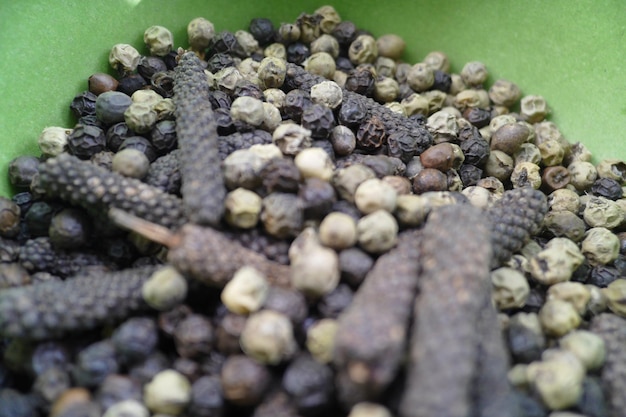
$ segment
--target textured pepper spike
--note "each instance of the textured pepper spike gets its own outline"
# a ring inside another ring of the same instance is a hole
[[[422,269],[414,312],[406,386],[400,406],[400,416],[405,417],[458,417],[471,415],[492,416],[509,416],[511,412],[506,405],[509,391],[506,376],[508,366],[502,338],[498,332],[485,330],[498,327],[497,315],[490,301],[490,264],[492,255],[488,222],[482,210],[466,205],[452,205],[439,208],[431,213],[423,230],[420,259]],[[479,390],[488,397],[475,398],[477,380],[484,384]]]
[[[220,222],[224,209],[224,202],[226,195],[226,189],[223,181],[219,157],[217,125],[209,98],[208,83],[200,59],[192,52],[187,52],[181,58],[175,71],[174,84],[174,101],[176,105],[176,126],[182,181],[181,191],[183,198],[184,211],[191,222],[204,225],[216,225]]]
[[[52,245],[50,239],[46,237],[40,237],[27,240],[19,249],[19,261],[22,266],[31,273],[42,271],[47,272],[62,277],[66,277],[78,274],[86,268],[95,266],[107,269],[115,269],[113,263],[102,256],[95,253],[78,251],[68,251],[55,249]]]
[[[246,248],[219,231],[193,224],[186,224],[175,234],[163,227],[143,220],[120,210],[112,209],[109,214],[112,220],[120,226],[136,232],[149,239],[169,247],[167,258],[169,263],[182,273],[207,285],[222,287],[231,280],[237,270],[244,266],[250,266],[255,268],[263,274],[271,284],[285,287],[290,285],[289,272],[289,267],[270,260],[252,250]]]
[[[487,211],[487,216],[492,224],[491,239],[494,254],[491,267],[495,268],[510,259],[513,254],[521,249],[531,236],[538,232],[548,208],[546,196],[541,192],[528,187],[505,191],[502,198],[493,204]]]
[[[38,191],[43,191],[48,197],[61,199],[71,204],[82,207],[98,220],[106,221],[109,208],[113,207],[122,209],[142,218],[170,228],[176,228],[185,222],[181,200],[174,196],[161,191],[136,179],[125,177],[89,162],[81,160],[71,155],[63,153],[40,164],[38,182],[36,187]]]
[[[156,159],[155,161],[151,163],[147,175],[143,181],[147,184],[169,194],[180,195],[181,179],[179,159],[179,150],[173,150],[173,151]]]
[[[58,337],[69,332],[89,330],[105,324],[117,322],[134,313],[149,309],[142,297],[142,285],[159,266],[148,266],[139,268],[101,274],[89,274],[60,281],[46,282],[30,286],[0,290],[0,335],[38,340]]]
[[[611,416],[620,417],[626,417],[626,319],[610,313],[604,313],[592,318],[590,326],[590,330],[602,338],[605,344],[606,354],[605,362],[601,371],[602,384],[607,394],[607,398]]]
[[[380,396],[394,378],[404,355],[410,318],[417,290],[419,269],[419,253],[418,244],[420,237],[420,231],[410,231],[401,235],[397,247],[380,257],[359,288],[350,306],[340,315],[333,360],[338,373],[336,382],[341,402],[348,408],[359,402],[373,400]]]
[[[358,103],[368,111],[367,120],[374,116],[378,117],[382,122],[385,128],[387,136],[397,131],[409,132],[416,140],[416,154],[418,155],[430,146],[433,142],[433,138],[426,128],[415,121],[391,110],[370,98],[344,89],[343,96],[343,101],[352,101]],[[288,89],[303,89],[309,91],[313,85],[328,80],[323,77],[310,73],[303,68],[293,63],[287,63],[287,70],[284,86]]]
[[[246,149],[256,144],[272,144],[272,134],[263,130],[254,130],[247,132],[236,132],[229,135],[220,137],[218,146],[219,150],[219,155],[221,160],[225,159],[228,155],[237,150]]]

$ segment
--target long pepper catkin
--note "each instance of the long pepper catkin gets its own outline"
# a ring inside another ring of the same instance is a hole
[[[465,205],[452,205],[439,208],[431,213],[423,230],[421,249],[421,260],[422,272],[420,277],[419,294],[416,300],[405,391],[401,402],[400,415],[404,417],[459,417],[472,415],[475,408],[474,385],[480,379],[481,365],[490,366],[489,357],[483,357],[484,353],[501,350],[503,341],[495,332],[480,332],[486,326],[497,326],[494,312],[488,316],[483,310],[493,308],[488,301],[490,297],[490,286],[489,273],[492,254],[488,221],[479,209]],[[501,412],[493,415],[507,416],[510,412],[501,405],[506,404],[500,397],[509,391],[497,386],[483,386],[480,390],[493,391],[493,396],[479,406],[483,409]],[[482,378],[483,384],[506,380],[507,364],[497,359],[491,372],[496,372],[498,377]],[[481,323],[487,318],[490,323]]]
[[[99,326],[121,320],[134,313],[149,309],[142,296],[142,286],[159,267],[154,265],[139,268],[100,274],[88,274],[84,276],[76,276],[63,281],[52,281],[24,287],[13,288],[0,291],[0,336],[17,337],[36,340],[57,337],[69,332],[89,330]]]
[[[418,284],[420,231],[411,231],[401,234],[397,247],[380,257],[359,288],[351,304],[338,318],[339,327],[336,338],[333,361],[338,373],[336,382],[341,402],[346,406],[350,407],[359,402],[377,399],[392,381],[403,358],[406,345],[408,328]]]
[[[538,232],[548,208],[546,196],[541,192],[528,187],[505,191],[502,198],[494,203],[487,211],[487,217],[491,223],[491,241],[493,250],[492,269],[507,261],[514,253],[521,249],[531,236]]]
[[[605,313],[592,318],[590,330],[602,338],[605,344],[606,352],[606,358],[601,373],[602,383],[606,391],[608,403],[612,417],[626,417],[626,319],[613,314]]]
[[[185,222],[181,200],[156,188],[137,180],[120,175],[87,161],[83,161],[71,155],[63,153],[39,165],[39,176],[36,188],[50,198],[59,198],[74,205],[82,207],[98,220],[106,220],[108,211],[112,207],[121,209],[147,220],[169,228],[177,228]]]
[[[270,260],[256,252],[246,248],[221,232],[214,229],[192,224],[186,224],[175,234],[158,225],[147,222],[122,211],[113,209],[110,213],[112,220],[120,226],[134,231],[169,248],[167,259],[173,266],[183,274],[211,286],[223,287],[227,282],[231,280],[237,270],[244,266],[250,266],[255,268],[264,275],[271,284],[283,286],[290,286],[289,267]]]
[[[216,120],[210,103],[208,82],[200,59],[192,51],[183,54],[175,70],[174,85],[174,100],[176,107],[176,126],[182,181],[181,193],[183,198],[184,211],[191,222],[203,225],[216,225],[220,222],[224,209],[226,190],[222,176],[218,146],[218,137]]]

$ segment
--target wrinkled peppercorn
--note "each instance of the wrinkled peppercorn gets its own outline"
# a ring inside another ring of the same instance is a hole
[[[88,159],[95,154],[106,149],[106,137],[102,129],[94,126],[77,125],[69,136],[68,139],[68,148],[71,153],[81,159]]]
[[[301,120],[302,127],[311,131],[311,137],[317,139],[324,139],[328,137],[335,126],[335,121],[333,113],[331,109],[321,104],[313,104],[303,109]]]
[[[306,218],[322,218],[331,211],[333,205],[337,199],[334,188],[329,182],[316,178],[308,178],[300,188],[298,195],[302,204],[303,213]]]
[[[96,112],[96,104],[97,96],[93,93],[89,91],[84,91],[75,96],[70,105],[70,108],[73,114],[78,118],[88,115],[94,115]]]
[[[591,188],[591,192],[595,195],[607,198],[611,200],[617,200],[623,197],[623,192],[621,183],[614,179],[605,177],[597,179],[592,185]]]
[[[375,84],[375,76],[369,68],[362,66],[357,66],[354,70],[350,71],[346,80],[345,87],[346,90],[369,97],[373,95]]]

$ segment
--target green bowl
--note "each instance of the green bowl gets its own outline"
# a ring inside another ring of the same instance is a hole
[[[549,119],[555,122],[567,139],[584,143],[593,153],[596,161],[606,158],[626,159],[626,141],[621,140],[626,124],[626,77],[623,72],[626,19],[624,5],[618,0],[539,0],[511,1],[427,0],[401,1],[345,0],[333,4],[343,19],[350,20],[377,36],[395,32],[407,41],[405,60],[412,63],[419,61],[431,50],[445,51],[451,59],[453,71],[458,72],[466,62],[476,60],[484,62],[490,72],[489,84],[500,77],[516,82],[525,94],[536,94],[544,96],[552,110]],[[37,137],[46,126],[72,127],[75,122],[69,110],[69,104],[75,94],[87,89],[87,79],[94,72],[110,71],[107,61],[109,49],[114,43],[129,43],[146,53],[142,40],[143,30],[152,25],[162,25],[174,32],[176,46],[187,46],[186,25],[193,18],[201,16],[211,20],[218,31],[246,28],[252,17],[270,17],[275,24],[294,21],[301,12],[312,12],[326,2],[307,0],[295,2],[285,0],[238,2],[230,0],[122,0],[97,1],[69,0],[1,1],[0,50],[0,195],[8,196],[17,191],[10,187],[6,172],[10,160],[21,154],[38,155]]]

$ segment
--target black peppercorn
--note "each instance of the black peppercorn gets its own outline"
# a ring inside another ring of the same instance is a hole
[[[142,317],[128,319],[115,330],[111,338],[114,347],[116,352],[116,356],[121,363],[127,366],[136,364],[142,362],[155,350],[158,340],[157,326],[155,321],[152,318]]]
[[[271,193],[275,191],[296,193],[298,191],[301,179],[300,173],[293,161],[293,159],[287,158],[275,158],[266,163],[262,169],[260,175],[262,177],[263,185],[267,191]]]
[[[275,37],[275,29],[273,24],[271,20],[266,18],[253,18],[249,25],[248,30],[258,42],[260,46],[265,46],[273,41]]]
[[[246,323],[246,317],[244,316],[232,313],[228,313],[220,320],[216,330],[216,346],[221,354],[228,355],[241,353],[241,348],[239,344],[239,339],[244,327]]]
[[[334,403],[333,387],[334,387],[332,370],[327,366],[315,361],[310,355],[301,355],[293,360],[289,365],[285,371],[282,382],[283,389],[291,395],[300,413],[307,416],[326,415]]]
[[[465,157],[464,163],[467,164],[479,167],[483,167],[489,157],[490,151],[489,144],[486,140],[479,136],[472,136],[460,142],[460,147]]]
[[[353,290],[346,284],[340,284],[332,291],[326,294],[319,300],[317,308],[321,315],[326,318],[337,318],[341,312],[347,308],[352,301],[354,294]]]
[[[19,207],[22,215],[25,214],[30,207],[33,203],[34,197],[32,193],[28,191],[25,191],[14,194],[11,200],[16,203]]]
[[[52,218],[58,207],[50,204],[44,201],[37,201],[29,208],[24,217],[25,222],[28,228],[28,230],[31,236],[47,236]]]
[[[67,347],[61,343],[56,341],[47,341],[38,344],[33,351],[30,362],[31,367],[35,375],[40,375],[50,369],[54,368],[66,370],[69,368],[71,359],[70,354]]]
[[[171,98],[173,95],[173,83],[174,85],[173,75],[171,71],[165,72],[160,72],[153,74],[150,80],[150,84],[153,90],[164,98]]]
[[[67,208],[60,211],[53,216],[51,220],[48,234],[50,237],[50,241],[54,247],[65,249],[77,249],[83,247],[89,243],[92,227],[91,220],[83,210],[72,208]]]
[[[431,89],[436,90],[442,91],[448,93],[452,84],[452,80],[450,74],[440,70],[434,70],[434,82]]]
[[[375,85],[375,77],[372,71],[367,66],[357,66],[355,69],[349,72],[345,84],[345,89],[358,94],[371,97],[374,91]]]
[[[220,109],[230,109],[232,104],[232,100],[229,94],[221,90],[214,90],[209,92],[209,100],[213,109],[215,110]]]
[[[76,365],[72,370],[73,377],[77,385],[90,388],[100,385],[108,375],[116,373],[119,369],[119,365],[116,358],[113,343],[106,339],[101,341],[94,343],[81,350],[76,359]]]
[[[374,115],[363,122],[359,127],[356,133],[357,146],[367,151],[374,151],[380,148],[384,144],[386,137],[386,130],[382,121],[378,116]]]
[[[420,150],[418,147],[420,137],[415,135],[413,132],[402,129],[398,129],[387,136],[387,143],[388,155],[394,157],[398,158],[407,164]]]
[[[0,389],[0,417],[33,417],[38,415],[36,408],[36,402],[28,394],[22,394],[16,390],[8,388]]]
[[[353,42],[357,35],[357,28],[355,24],[350,21],[345,20],[338,23],[333,30],[332,34],[337,40],[340,46],[344,49],[346,54],[348,49],[349,45]]]
[[[620,182],[614,179],[605,177],[603,178],[599,178],[595,181],[591,187],[591,192],[595,195],[599,196],[604,197],[611,200],[617,200],[623,197],[623,193],[622,188]]]
[[[213,327],[208,319],[201,315],[197,314],[191,314],[178,323],[173,334],[177,351],[179,355],[185,358],[195,358],[208,355],[211,351],[215,338]]]
[[[77,125],[68,137],[68,148],[71,154],[72,154],[83,160],[88,159],[95,154],[106,149],[106,137],[102,129],[95,126],[81,125]]]
[[[230,111],[228,108],[219,108],[214,111],[214,115],[217,127],[217,131],[220,136],[224,137],[235,133],[236,131],[235,125],[232,119]],[[219,141],[218,145],[220,148],[220,157],[223,159],[231,152],[238,148],[234,148],[225,153],[221,152],[222,146],[228,146],[227,144],[228,140],[224,139]],[[242,136],[238,132],[237,135]],[[270,143],[271,141],[271,134],[270,136]]]
[[[509,349],[516,363],[529,363],[536,360],[539,360],[545,347],[545,340],[543,334],[525,325],[518,320],[513,320],[508,327],[506,334]]]
[[[147,139],[141,136],[132,136],[123,140],[118,149],[118,152],[124,149],[135,149],[143,153],[147,158],[149,162],[153,162],[157,157],[157,151],[151,142]]]
[[[154,376],[160,372],[169,368],[170,368],[170,362],[163,352],[154,352],[143,361],[128,369],[128,376],[134,379],[143,385],[151,381]]]
[[[322,218],[331,211],[333,205],[337,199],[333,186],[328,182],[315,178],[308,178],[301,187],[298,195],[302,202],[305,218]]]
[[[466,109],[463,113],[463,117],[469,121],[473,125],[478,128],[481,128],[488,125],[491,119],[491,114],[490,110],[486,109],[482,109],[477,107],[472,107]]]
[[[146,80],[139,74],[129,74],[119,79],[119,83],[117,89],[117,91],[121,92],[130,96],[136,91],[144,88],[147,84]]]
[[[209,43],[209,56],[219,53],[224,53],[232,55],[241,58],[245,58],[247,55],[244,49],[239,43],[237,39],[233,33],[229,31],[222,31],[214,36]]]
[[[33,177],[35,177],[38,172],[39,160],[37,157],[24,155],[14,158],[9,164],[8,170],[9,180],[13,186],[20,188],[28,188],[31,184]]]
[[[483,174],[483,170],[474,165],[466,164],[462,164],[460,168],[458,169],[458,173],[464,186],[467,187],[476,185],[478,181],[482,178]]]
[[[40,404],[41,407],[46,410],[49,406],[53,404],[56,399],[60,397],[62,393],[70,388],[72,383],[68,372],[63,369],[53,367],[38,375],[35,380],[33,386],[33,393],[41,403]]]
[[[167,71],[167,67],[165,63],[162,58],[155,56],[142,56],[139,61],[137,68],[137,72],[149,83],[154,74]]]
[[[202,376],[192,383],[191,399],[186,411],[189,417],[221,417],[223,414],[224,401],[221,382],[219,376],[215,375]]]
[[[374,263],[374,259],[368,253],[357,247],[353,247],[344,250],[339,253],[339,262],[342,280],[343,280],[356,289],[365,278],[366,275]]]
[[[106,134],[106,145],[108,149],[113,152],[117,152],[122,142],[127,138],[136,135],[125,122],[121,122],[113,125],[108,128]]]
[[[308,313],[308,307],[307,302],[302,292],[293,289],[274,286],[270,286],[264,305],[264,309],[275,311],[289,317],[293,324],[301,323],[304,321]]]
[[[163,120],[156,123],[156,124],[150,133],[150,141],[158,154],[163,155],[177,148],[176,122],[172,120]]]
[[[287,48],[287,61],[296,64],[300,65],[311,55],[310,50],[304,43],[298,42],[290,44]]]
[[[367,116],[367,109],[364,102],[361,100],[357,100],[355,97],[350,96],[344,97],[338,115],[338,119],[342,125],[344,125],[353,129],[361,125]]]
[[[313,104],[309,93],[303,90],[298,89],[294,89],[286,94],[284,104],[282,109],[285,115],[291,119],[296,122],[300,122],[303,113],[306,108],[312,106]]]
[[[303,127],[311,131],[311,137],[315,139],[326,139],[335,126],[335,122],[334,115],[331,109],[326,106],[319,104],[313,104],[303,110],[301,118],[301,123]]]
[[[354,65],[350,60],[350,59],[345,56],[338,56],[335,60],[336,66],[336,70],[348,73],[354,69]]]
[[[619,278],[620,278],[620,273],[615,267],[603,265],[599,265],[594,267],[593,267],[589,273],[586,283],[599,287],[604,288],[608,286],[612,282]]]
[[[602,383],[598,377],[589,375],[584,378],[582,386],[582,394],[576,405],[577,410],[584,415],[598,417],[610,415],[607,408],[606,394],[603,390]]]
[[[220,377],[223,391],[224,398],[233,404],[239,406],[249,406],[257,404],[261,401],[265,392],[268,388],[271,380],[271,376],[267,368],[247,356],[241,355],[232,355],[227,359],[222,368]]]
[[[97,99],[96,95],[89,91],[83,91],[74,97],[70,105],[70,108],[73,114],[78,118],[88,115],[95,115],[95,104]]]
[[[142,387],[138,381],[125,375],[111,374],[106,377],[96,391],[95,400],[103,410],[106,410],[113,405],[122,401],[129,400],[142,401]]]
[[[262,101],[264,100],[264,96],[263,91],[260,87],[250,81],[244,79],[237,82],[234,89],[233,93],[233,97],[241,97],[243,96],[252,97]]]

